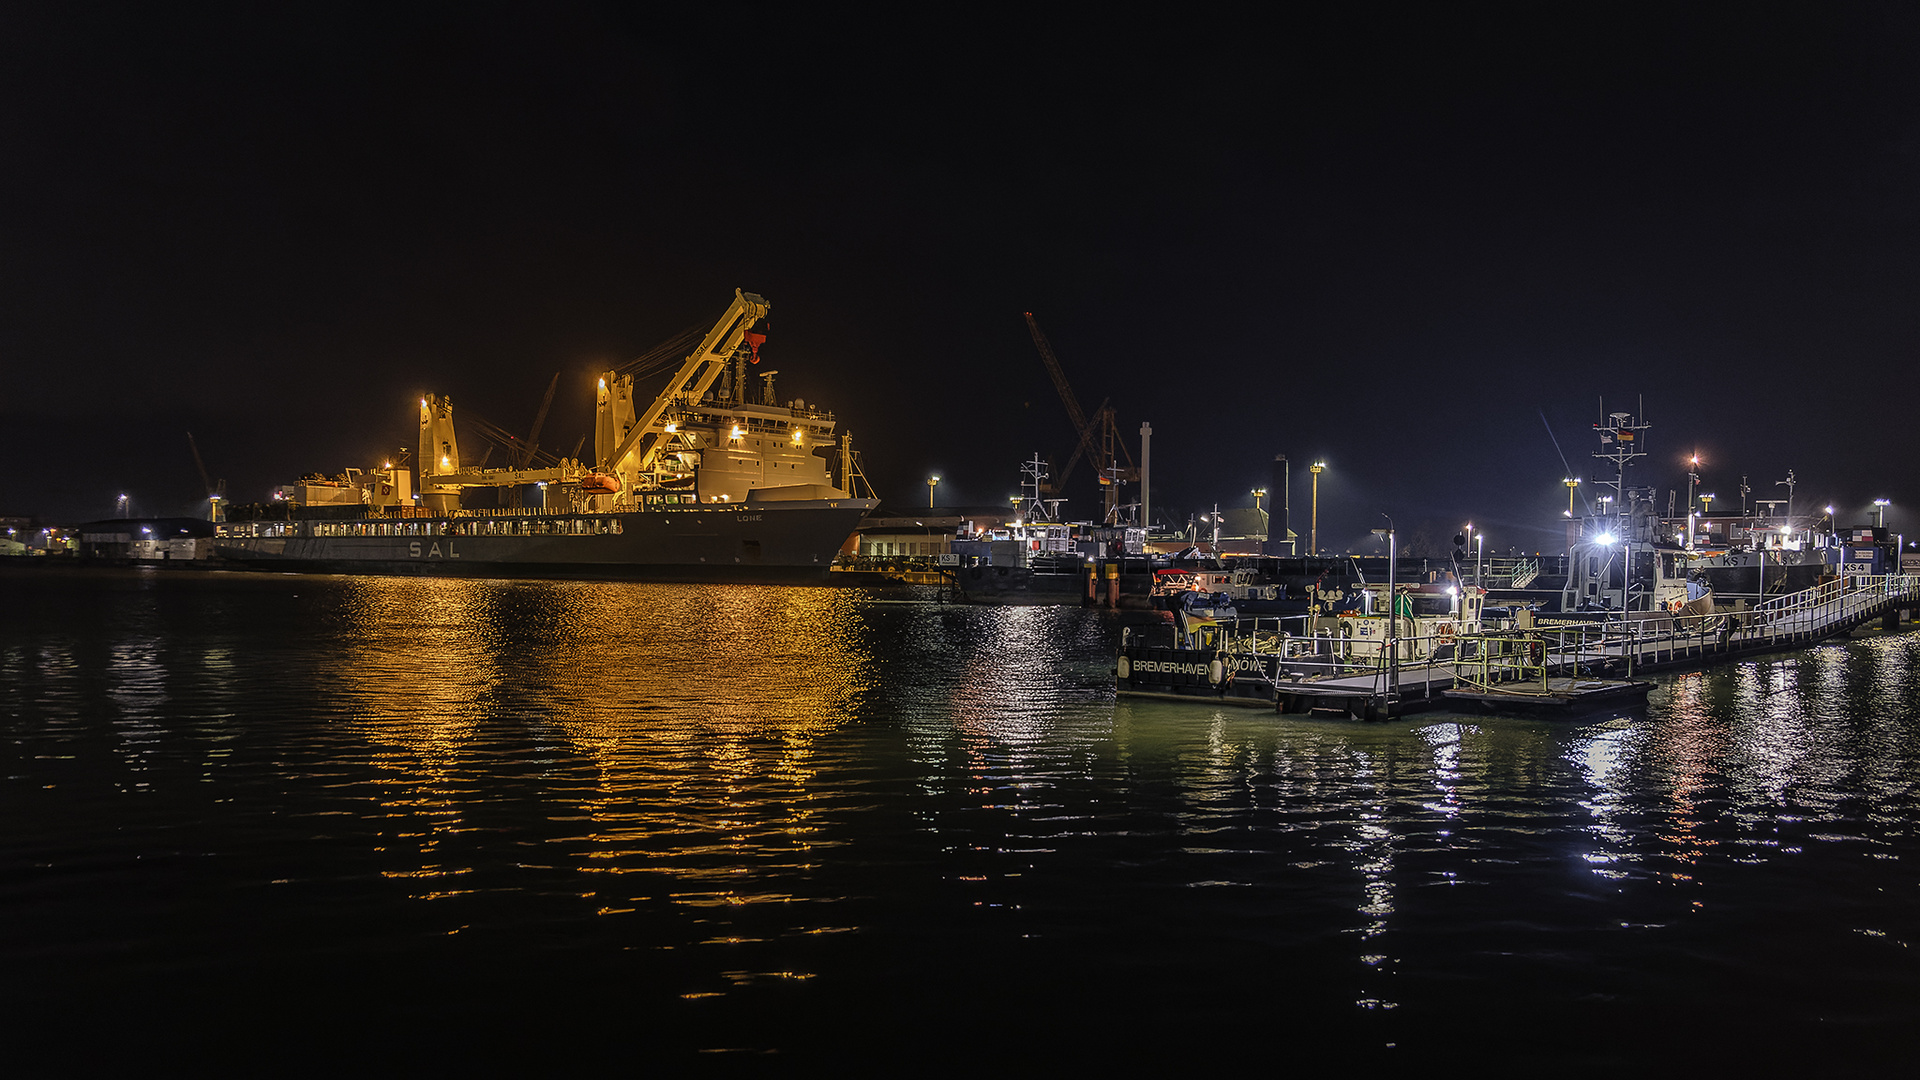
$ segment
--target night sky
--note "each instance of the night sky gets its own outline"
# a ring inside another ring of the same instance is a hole
[[[10,4],[0,10],[1,513],[70,522],[108,516],[124,490],[143,514],[192,513],[204,493],[184,433],[240,502],[305,473],[368,465],[414,438],[415,399],[430,390],[507,429],[526,429],[554,372],[562,382],[542,443],[563,451],[589,429],[594,376],[720,314],[739,287],[774,305],[765,357],[782,393],[834,409],[889,504],[924,507],[930,472],[942,503],[1002,504],[1034,451],[1063,464],[1074,437],[1022,320],[1034,311],[1088,412],[1110,397],[1127,435],[1152,422],[1156,515],[1249,504],[1276,453],[1294,460],[1294,528],[1306,533],[1306,462],[1322,456],[1322,546],[1356,544],[1388,514],[1403,531],[1482,526],[1490,548],[1558,549],[1567,469],[1591,477],[1600,408],[1638,410],[1655,426],[1635,480],[1685,494],[1684,457],[1697,449],[1717,509],[1737,505],[1740,476],[1768,500],[1792,468],[1798,508],[1834,502],[1844,525],[1887,496],[1898,528],[1920,503],[1913,442],[1920,322],[1920,17],[1904,5],[1440,5],[1066,10],[919,6],[869,18],[735,4],[668,19],[654,5]],[[1091,516],[1097,499],[1084,465],[1068,512]]]

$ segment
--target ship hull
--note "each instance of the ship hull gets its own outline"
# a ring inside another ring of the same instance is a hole
[[[802,503],[672,507],[635,513],[332,520],[299,520],[264,527],[287,535],[226,535],[214,541],[214,555],[229,564],[293,572],[466,576],[824,584],[843,544],[874,503],[868,499],[841,499]]]
[[[1761,554],[1749,551],[1729,553],[1704,559],[1696,563],[1716,597],[1724,599],[1739,597],[1758,599],[1764,587],[1766,595],[1775,596],[1815,587],[1829,571],[1823,551],[1766,552],[1763,571]]]

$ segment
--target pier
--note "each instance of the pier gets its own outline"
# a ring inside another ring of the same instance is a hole
[[[1444,707],[1556,706],[1570,708],[1631,698],[1629,684],[1637,675],[1804,647],[1879,620],[1890,628],[1920,605],[1920,576],[1846,577],[1744,609],[1692,615],[1636,611],[1598,621],[1560,620],[1438,640],[1402,636],[1358,663],[1332,653],[1332,640],[1253,631],[1223,641],[1218,649],[1193,651],[1199,665],[1183,685],[1152,686],[1122,677],[1121,693],[1270,708],[1286,713],[1336,715],[1373,720]]]

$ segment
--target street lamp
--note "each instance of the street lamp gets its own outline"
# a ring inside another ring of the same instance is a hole
[[[1476,570],[1474,583],[1477,588],[1482,586],[1482,579],[1484,544],[1484,533],[1475,535],[1476,551]]]
[[[129,516],[130,506],[129,496],[123,493],[118,496],[117,503],[117,511],[120,517],[125,518]]]
[[[1574,498],[1576,490],[1580,483],[1578,478],[1564,478],[1563,483],[1568,489],[1568,507],[1565,515],[1571,520],[1573,516]]]
[[[929,488],[929,509],[934,508],[934,501],[935,489],[941,478],[937,475],[933,475],[928,478],[926,482]]]
[[[1712,493],[1702,493],[1699,497],[1702,504],[1700,531],[1704,533],[1710,533],[1710,525],[1704,520],[1710,513],[1711,503],[1717,496]]]
[[[1695,516],[1693,508],[1695,491],[1699,478],[1697,470],[1699,463],[1697,453],[1689,458],[1689,469],[1688,473],[1689,485],[1689,510],[1687,540],[1686,545],[1690,550],[1694,545],[1695,523]]]
[[[1260,501],[1267,493],[1266,489],[1262,488],[1254,488],[1251,492],[1255,502],[1255,508],[1257,512],[1261,509],[1261,505]]]
[[[1311,488],[1310,541],[1310,554],[1318,554],[1317,537],[1317,485],[1319,476],[1326,467],[1325,461],[1314,461],[1309,468],[1312,475]]]
[[[1876,517],[1876,528],[1884,527],[1884,512],[1886,507],[1890,504],[1890,500],[1884,498],[1874,499],[1874,510]]]

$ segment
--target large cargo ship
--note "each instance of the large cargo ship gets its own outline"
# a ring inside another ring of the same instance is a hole
[[[834,416],[802,401],[776,403],[771,371],[753,372],[764,336],[754,331],[770,307],[755,294],[736,292],[736,299],[650,403],[641,409],[634,384],[646,374],[644,360],[603,374],[597,389],[594,464],[568,459],[536,460],[530,448],[506,469],[462,464],[450,401],[432,394],[420,399],[418,491],[413,470],[388,462],[376,469],[308,479],[282,491],[281,509],[218,524],[213,552],[228,563],[312,572],[461,574],[475,576],[621,577],[695,581],[825,582],[842,547],[877,502],[864,488],[848,436],[837,432]]]

